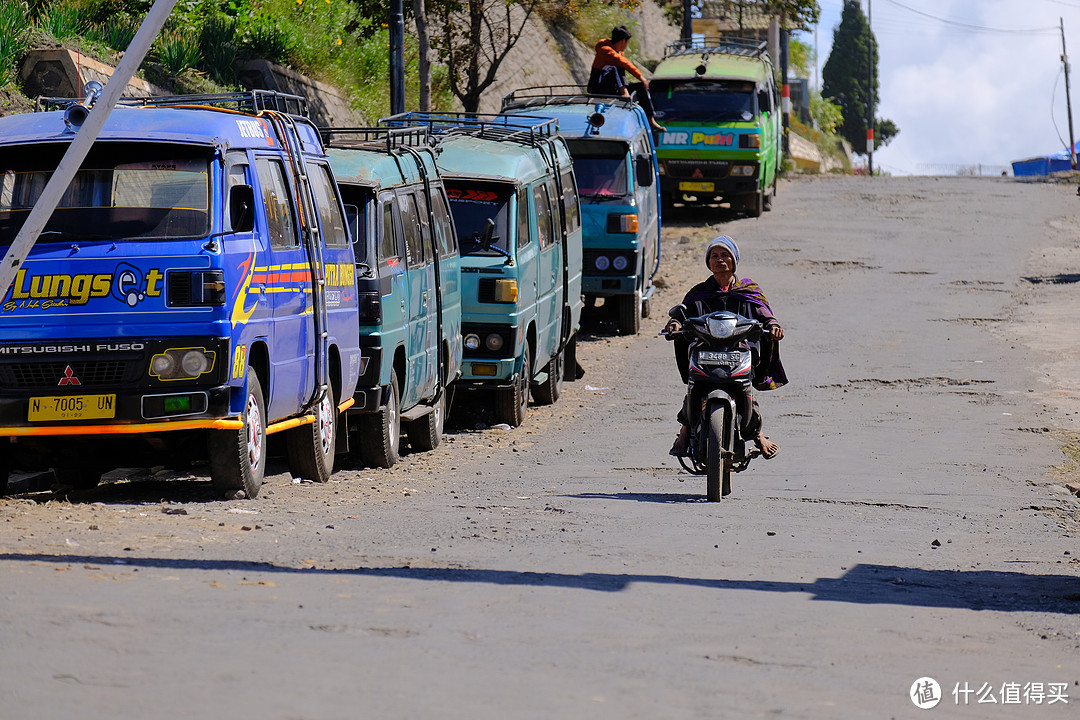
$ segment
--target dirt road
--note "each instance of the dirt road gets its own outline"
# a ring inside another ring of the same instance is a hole
[[[476,429],[484,420],[461,397],[447,446],[428,455],[410,455],[390,472],[346,467],[325,485],[297,484],[277,473],[254,501],[218,502],[204,477],[118,473],[96,490],[65,496],[26,492],[0,501],[0,718],[523,718],[916,717],[912,684],[927,676],[914,695],[944,717],[1075,717],[1080,698],[1080,504],[1064,485],[1075,480],[1080,419],[1080,304],[1071,283],[1080,277],[1080,231],[1074,187],[981,178],[825,178],[783,183],[773,212],[756,221],[683,214],[666,220],[662,290],[640,336],[610,337],[593,317],[578,352],[587,373],[552,407],[532,407],[522,429]],[[704,503],[704,479],[687,476],[667,454],[682,394],[659,317],[704,270],[703,243],[722,230],[740,242],[740,273],[760,282],[787,331],[782,354],[792,383],[761,398],[769,435],[781,444],[780,456],[734,476],[734,493],[720,503]]]

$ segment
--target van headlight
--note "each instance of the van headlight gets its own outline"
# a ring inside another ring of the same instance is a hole
[[[151,357],[149,374],[161,381],[194,379],[212,371],[217,352],[203,348],[172,348]]]

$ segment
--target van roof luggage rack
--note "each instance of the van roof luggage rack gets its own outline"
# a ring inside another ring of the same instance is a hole
[[[508,108],[516,108],[539,107],[550,104],[594,104],[598,102],[603,102],[609,104],[623,104],[628,106],[632,104],[633,100],[620,96],[589,93],[586,86],[576,85],[551,85],[523,88],[514,90],[504,95],[501,106],[504,110]]]
[[[767,52],[767,43],[753,39],[730,37],[706,37],[688,41],[682,40],[667,44],[665,48],[665,57],[690,54],[703,54],[707,55],[716,54],[737,55],[755,58],[760,57]]]
[[[264,111],[273,111],[306,119],[310,119],[308,100],[304,97],[266,90],[252,90],[247,92],[166,96],[134,97],[121,98],[116,104],[129,107],[183,107],[199,106],[234,110],[254,114]],[[35,106],[35,111],[43,111],[65,109],[75,104],[84,102],[83,98],[38,97]]]
[[[483,138],[498,140],[509,140],[537,146],[556,135],[556,119],[527,115],[509,115],[466,113],[438,113],[406,112],[380,119],[380,124],[392,127],[412,126],[418,124],[426,124],[433,135],[463,134]]]
[[[424,124],[402,127],[362,127],[340,128],[319,128],[324,143],[329,147],[384,149],[388,154],[400,147],[425,147],[431,145],[431,135],[430,128]]]

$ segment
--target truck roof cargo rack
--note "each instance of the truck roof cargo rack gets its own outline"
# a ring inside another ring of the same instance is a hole
[[[431,145],[431,133],[428,125],[413,125],[401,127],[372,127],[322,128],[318,129],[327,147],[384,149],[388,153],[400,147],[425,147]]]
[[[117,102],[117,106],[132,107],[208,107],[233,110],[253,114],[264,111],[273,111],[310,120],[308,101],[305,97],[266,90],[252,90],[247,92],[166,96],[132,97],[122,98]],[[84,102],[83,98],[38,97],[35,104],[35,111],[45,111],[63,109]]]
[[[406,112],[380,119],[380,124],[392,127],[405,127],[420,124],[425,124],[434,136],[465,135],[502,141],[514,141],[535,146],[540,145],[557,135],[556,119],[537,116],[466,113],[440,113]]]
[[[667,44],[665,48],[665,57],[692,54],[703,54],[707,55],[718,54],[734,55],[755,58],[762,57],[767,51],[767,43],[754,39],[731,37],[705,37],[688,41],[682,40]]]
[[[634,104],[632,100],[623,96],[589,93],[586,86],[576,85],[551,85],[516,89],[504,95],[501,106],[503,110],[510,108],[518,108],[539,107],[552,104],[580,104],[585,105],[601,102],[611,105],[624,105],[628,107]]]

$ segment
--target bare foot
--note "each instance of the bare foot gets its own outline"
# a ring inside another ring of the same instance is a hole
[[[689,436],[689,428],[684,425],[680,427],[679,434],[674,443],[669,453],[670,454],[677,457],[686,455],[687,453]]]
[[[666,128],[658,124],[655,120],[651,120],[650,125],[653,130],[657,132],[666,132]],[[1078,194],[1080,194],[1080,189],[1078,189]]]
[[[759,432],[755,439],[755,443],[765,459],[770,459],[776,456],[779,450],[778,445],[769,440],[763,433]]]

